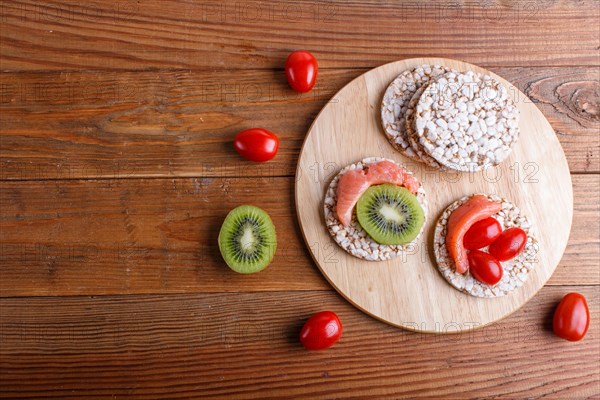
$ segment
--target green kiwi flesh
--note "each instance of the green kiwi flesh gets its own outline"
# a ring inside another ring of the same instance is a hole
[[[380,244],[389,245],[401,245],[409,243],[417,237],[424,223],[424,212],[415,195],[406,188],[391,184],[384,184],[369,187],[358,201],[356,210],[358,222],[374,241]]]
[[[223,259],[233,271],[244,274],[259,272],[268,266],[273,259],[277,245],[275,228],[271,219],[267,213],[258,207],[247,205],[242,205],[230,211],[222,225],[218,238],[219,246]]]

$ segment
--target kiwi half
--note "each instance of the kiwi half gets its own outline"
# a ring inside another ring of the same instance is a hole
[[[367,233],[379,244],[392,245],[400,245],[408,243],[416,238],[424,223],[424,212],[415,195],[406,188],[391,184],[384,184],[369,187],[358,201],[356,210],[358,222]]]
[[[271,219],[267,213],[258,207],[247,205],[242,205],[230,211],[222,225],[218,238],[219,246],[222,256],[229,267],[236,272],[244,274],[254,273],[260,271],[269,265],[274,256],[277,244],[275,228]]]

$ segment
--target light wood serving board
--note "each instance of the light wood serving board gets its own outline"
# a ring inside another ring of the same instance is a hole
[[[505,317],[519,308],[539,290],[551,276],[562,256],[569,237],[573,211],[573,193],[568,165],[560,144],[551,126],[536,106],[518,89],[502,78],[477,66],[454,60],[439,58],[417,58],[390,63],[371,70],[357,78],[341,89],[321,111],[309,130],[299,158],[296,179],[296,206],[301,229],[312,256],[323,274],[342,296],[357,307],[372,316],[395,326],[417,331],[443,333],[458,332],[480,327]],[[445,65],[460,71],[471,70],[490,74],[507,86],[521,112],[520,137],[510,157],[497,167],[478,173],[441,173],[397,153],[387,141],[380,124],[380,103],[386,87],[402,71],[424,63]],[[505,297],[490,299],[480,299],[458,291],[448,284],[438,271],[432,251],[433,231],[438,217],[449,204],[461,197],[475,193],[497,194],[507,198],[522,209],[533,223],[540,245],[534,268],[525,284]],[[425,188],[429,204],[428,218],[415,253],[387,261],[364,261],[347,254],[330,236],[324,222],[323,205],[325,191],[333,177],[345,166],[369,156],[378,156],[396,160],[414,172]]]

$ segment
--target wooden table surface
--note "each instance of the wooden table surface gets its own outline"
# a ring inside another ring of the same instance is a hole
[[[506,397],[600,398],[600,140],[600,5],[597,0],[449,1],[240,1],[233,2],[176,0],[62,1],[0,1],[1,94],[0,237],[0,394],[7,398],[294,398]],[[572,174],[575,198],[573,227],[566,252],[550,281],[529,303],[508,318],[480,330],[452,336],[410,333],[378,322],[349,305],[326,282],[311,259],[300,235],[293,199],[295,165],[305,134],[319,110],[343,85],[369,69],[390,61],[417,56],[439,56],[459,59],[486,67],[514,83],[534,101],[551,123],[565,151]],[[230,272],[220,257],[215,239],[226,212],[243,202],[259,205],[272,215],[280,243],[273,265],[257,275],[243,276]],[[586,295],[593,319],[587,337],[577,344],[560,340],[551,333],[551,314],[560,297],[573,290]],[[327,352],[308,352],[298,343],[297,334],[306,317],[325,308],[339,313],[345,328],[342,340]],[[276,159],[264,164],[250,164],[233,152],[232,139],[240,129],[262,126],[278,133],[282,143]],[[320,62],[320,78],[312,93],[300,95],[289,90],[282,69],[287,53],[300,48],[311,50]]]

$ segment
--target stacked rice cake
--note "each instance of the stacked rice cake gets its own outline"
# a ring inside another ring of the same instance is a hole
[[[492,77],[471,71],[457,72],[447,67],[424,65],[401,73],[389,86],[384,95],[381,108],[381,119],[385,134],[394,147],[403,154],[443,171],[450,169],[469,172],[479,171],[497,165],[509,156],[513,144],[517,141],[519,134],[519,111],[505,86]]]

